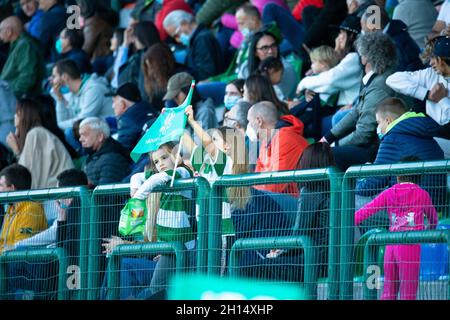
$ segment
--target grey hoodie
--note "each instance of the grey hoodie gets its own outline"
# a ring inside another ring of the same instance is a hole
[[[425,44],[425,38],[431,31],[438,15],[431,0],[398,0],[398,4],[395,8],[393,14],[393,19],[401,20],[407,25],[409,33],[420,48],[424,48]]]
[[[75,121],[89,117],[102,117],[113,116],[112,101],[112,97],[105,97],[105,94],[109,93],[110,91],[107,80],[103,77],[99,77],[95,73],[91,75],[85,75],[79,92],[75,94],[71,92],[65,95],[65,100],[59,102],[52,89],[51,94],[56,102],[56,109],[58,126],[63,130],[72,127]]]

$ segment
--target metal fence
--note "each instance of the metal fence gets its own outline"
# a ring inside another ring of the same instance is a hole
[[[154,257],[173,256],[173,264],[166,266],[171,274],[182,275],[199,274],[233,280],[242,278],[275,282],[281,286],[288,284],[300,286],[308,299],[380,299],[385,280],[384,262],[389,246],[420,244],[420,270],[417,299],[449,299],[449,202],[447,181],[450,170],[450,160],[422,163],[352,167],[344,175],[333,168],[232,176],[225,176],[211,183],[202,178],[175,181],[175,186],[159,188],[154,193],[192,192],[195,209],[196,241],[195,248],[188,250],[180,242],[146,242],[135,237],[124,237],[117,232],[121,210],[129,198],[129,185],[101,186],[90,192],[83,188],[45,190],[0,194],[0,204],[6,204],[31,201],[43,203],[50,222],[55,218],[55,200],[72,199],[71,214],[78,213],[76,232],[71,239],[48,246],[40,243],[4,252],[0,257],[0,299],[45,299],[74,300],[123,299],[128,297],[141,298],[155,293],[147,292],[155,271]],[[393,184],[395,176],[418,176],[420,185],[429,193],[439,216],[439,223],[436,230],[421,230],[388,233],[389,223],[386,212],[381,211],[365,224],[355,226],[355,212]],[[102,245],[114,235],[127,241],[106,254]],[[381,176],[384,183],[378,184],[367,180]],[[124,281],[131,276],[141,279],[137,282]],[[170,282],[161,286],[170,291]]]

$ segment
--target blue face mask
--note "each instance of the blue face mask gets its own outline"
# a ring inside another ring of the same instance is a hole
[[[383,134],[380,127],[378,125],[377,130],[377,134],[380,141],[384,136],[386,134]]]
[[[181,33],[180,37],[179,38],[180,42],[185,46],[189,46],[190,40],[190,35],[184,34],[186,33]]]
[[[59,37],[55,44],[55,47],[58,54],[62,54],[63,49],[62,44],[62,39],[60,38]]]
[[[224,104],[227,110],[230,110],[241,98],[242,97],[236,96],[225,96],[224,99]]]
[[[155,2],[161,5],[163,5],[164,0],[155,0]]]
[[[64,86],[61,86],[60,90],[61,94],[66,94],[70,92],[70,90],[68,86],[66,85],[62,85]]]

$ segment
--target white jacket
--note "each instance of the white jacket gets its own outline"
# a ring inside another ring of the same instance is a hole
[[[322,100],[326,101],[331,94],[339,93],[338,105],[340,106],[352,104],[359,94],[361,82],[363,74],[358,54],[353,52],[351,52],[344,57],[339,64],[332,68],[317,75],[306,77],[300,81],[299,86],[300,90],[308,89],[320,94]]]
[[[387,78],[386,84],[394,90],[402,94],[413,97],[420,100],[424,100],[428,90],[431,90],[433,86],[439,82],[443,84],[445,88],[450,89],[449,83],[450,77],[445,78],[437,73],[431,68],[427,68],[413,72],[397,72]],[[429,100],[426,101],[426,113],[437,122],[441,125],[447,124],[450,120],[450,90],[447,96],[437,103],[435,103]]]

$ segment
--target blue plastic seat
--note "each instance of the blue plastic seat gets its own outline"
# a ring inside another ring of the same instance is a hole
[[[421,256],[420,275],[420,279],[424,281],[432,281],[448,279],[449,271],[449,263],[448,265],[449,253],[448,247],[446,244],[437,244],[421,244]],[[436,229],[450,229],[450,225],[438,225]]]

